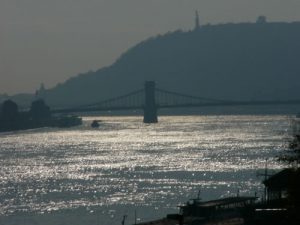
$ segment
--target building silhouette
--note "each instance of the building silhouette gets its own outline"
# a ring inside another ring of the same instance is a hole
[[[200,28],[199,15],[197,9],[195,12],[195,30],[199,29]]]

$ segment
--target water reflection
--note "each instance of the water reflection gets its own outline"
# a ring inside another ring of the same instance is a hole
[[[117,221],[116,212],[127,210],[133,205],[141,208],[140,217],[152,216],[147,207],[152,207],[161,213],[176,209],[176,205],[181,201],[185,201],[195,193],[201,186],[204,199],[223,197],[235,194],[237,190],[241,190],[241,194],[252,194],[256,191],[261,191],[260,179],[255,176],[257,170],[265,168],[265,158],[270,158],[269,169],[278,169],[280,166],[274,158],[286,146],[284,141],[289,124],[288,118],[284,116],[189,116],[187,117],[161,117],[159,124],[149,125],[143,125],[138,117],[123,117],[103,118],[99,128],[90,128],[91,121],[99,118],[86,118],[83,126],[71,129],[59,130],[47,128],[14,133],[0,134],[0,141],[1,146],[0,155],[0,177],[0,192],[1,200],[0,213],[3,217],[10,215],[20,215],[25,212],[35,212],[42,215],[54,211],[60,213],[64,210],[79,210],[83,209],[89,213],[93,214],[102,210],[100,217]],[[111,209],[103,212],[104,206]]]

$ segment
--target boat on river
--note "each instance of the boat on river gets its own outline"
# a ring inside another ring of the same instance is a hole
[[[208,224],[212,222],[216,223],[221,222],[224,224],[229,224],[240,225],[244,224],[244,214],[250,209],[254,206],[257,197],[239,196],[223,198],[217,200],[203,201],[199,198],[190,200],[185,204],[179,207],[181,211],[177,214],[168,214],[166,218],[159,220],[146,223],[141,223],[138,225],[178,225],[193,225],[195,224],[200,225],[204,225]]]
[[[287,168],[269,177],[263,182],[266,188],[266,193],[263,199],[259,202],[257,197],[245,196],[236,196],[207,201],[202,201],[198,194],[198,198],[189,200],[186,204],[179,206],[180,210],[179,214],[169,214],[164,218],[160,220],[145,223],[141,223],[138,225],[211,225],[215,224],[234,225],[280,225],[285,224],[294,225],[299,224],[300,217],[299,214],[299,201],[298,196],[299,184],[300,170],[296,170],[291,168]],[[294,193],[293,198],[289,197],[288,193]]]

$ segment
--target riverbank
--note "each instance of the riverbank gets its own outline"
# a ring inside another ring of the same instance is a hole
[[[79,117],[71,115],[52,115],[50,108],[45,103],[41,98],[37,100],[33,101],[29,111],[19,111],[18,106],[16,103],[10,100],[7,100],[0,105],[0,132],[7,132],[12,131],[32,129],[46,127],[56,127],[58,128],[76,126],[82,124],[82,119]]]
[[[79,117],[75,116],[59,116],[57,117],[52,117],[48,119],[39,120],[25,119],[20,119],[12,121],[0,121],[0,132],[8,132],[13,131],[24,130],[40,128],[44,127],[65,128],[81,125],[83,120]]]

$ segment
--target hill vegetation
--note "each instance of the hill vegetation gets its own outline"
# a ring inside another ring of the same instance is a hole
[[[94,72],[90,72],[73,77],[64,83],[45,91],[45,100],[50,105],[77,105],[91,103],[127,93],[134,90],[142,88],[144,81],[149,80],[155,80],[158,87],[172,91],[209,98],[239,100],[283,100],[300,98],[300,41],[300,22],[292,23],[251,23],[207,25],[188,32],[178,31],[172,32],[145,40],[128,50],[112,65]]]

